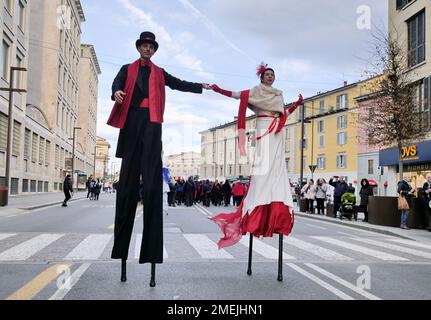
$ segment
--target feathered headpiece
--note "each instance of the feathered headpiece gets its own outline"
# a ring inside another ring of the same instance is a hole
[[[263,63],[265,62],[260,62],[262,63],[258,66],[256,75],[259,77],[264,73],[268,66],[268,64]]]

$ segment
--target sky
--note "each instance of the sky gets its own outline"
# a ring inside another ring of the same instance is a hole
[[[251,88],[260,83],[255,73],[257,66],[263,61],[275,70],[276,80],[273,86],[283,90],[285,103],[296,101],[300,92],[305,98],[343,86],[344,81],[352,83],[366,78],[365,71],[370,69],[373,45],[373,34],[387,29],[388,5],[386,0],[195,0],[81,0],[86,20],[82,25],[81,42],[94,45],[102,73],[99,77],[98,115],[97,134],[109,141],[111,163],[120,161],[114,158],[119,130],[106,125],[113,103],[110,99],[112,82],[122,65],[135,61],[139,56],[134,44],[142,31],[150,31],[155,33],[159,48],[151,61],[178,78],[192,82],[215,83],[225,89],[237,91]],[[193,151],[200,152],[201,132],[213,127],[233,121],[238,109],[239,102],[206,90],[202,95],[173,91],[168,88],[163,131],[164,155]]]

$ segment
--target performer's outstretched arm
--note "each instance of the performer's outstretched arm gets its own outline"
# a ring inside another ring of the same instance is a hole
[[[303,100],[303,98],[301,94],[300,94],[298,99],[288,110],[286,107],[287,111],[287,115],[289,115],[293,113],[301,104]]]
[[[235,92],[222,89],[215,84],[211,84],[209,88],[213,90],[215,92],[219,93],[223,95],[237,99],[240,99],[241,93],[239,92]]]

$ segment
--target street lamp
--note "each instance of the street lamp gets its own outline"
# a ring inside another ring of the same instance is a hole
[[[5,198],[3,204],[0,205],[8,206],[9,185],[10,175],[10,168],[12,148],[13,119],[13,92],[18,92],[23,93],[28,92],[24,89],[14,88],[14,71],[21,71],[25,72],[28,69],[21,67],[10,67],[10,73],[9,88],[0,88],[0,91],[9,91],[9,104],[8,123],[7,146],[6,162],[5,175]]]
[[[69,138],[69,140],[73,140],[73,144],[72,159],[72,182],[74,178],[75,168],[75,144],[76,130],[80,130],[83,128],[79,127],[73,127],[73,138]],[[78,179],[76,179],[76,187],[78,190]]]

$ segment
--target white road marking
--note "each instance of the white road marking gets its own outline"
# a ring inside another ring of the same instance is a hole
[[[0,241],[11,237],[17,235],[15,234],[0,234]]]
[[[331,244],[364,254],[365,255],[371,256],[380,260],[389,261],[409,261],[409,260],[398,256],[382,252],[382,251],[375,250],[349,243],[328,237],[323,237],[313,236],[312,238]]]
[[[332,250],[322,247],[316,245],[296,238],[290,236],[283,240],[289,245],[291,245],[317,256],[318,256],[326,260],[333,261],[352,261],[353,259],[338,253]]]
[[[29,258],[55,241],[64,236],[64,234],[42,234],[37,236],[22,243],[7,250],[0,254],[0,261],[21,261],[25,260]]]
[[[80,266],[71,276],[69,280],[64,283],[54,294],[54,295],[49,298],[49,300],[62,300],[76,284],[78,282],[80,278],[90,266],[91,264],[89,263],[85,263]]]
[[[201,213],[206,216],[208,216],[207,211],[206,213],[203,209],[196,205],[197,206],[194,206],[196,210],[197,210]]]
[[[430,249],[431,251],[431,245],[427,244],[420,243],[416,241],[412,240],[402,239],[387,239],[393,242],[396,242],[402,244],[413,246],[426,249]]]
[[[233,259],[233,256],[223,249],[219,250],[217,244],[205,235],[203,234],[184,234],[185,238],[189,243],[198,253],[202,258],[209,259]]]
[[[378,297],[356,286],[355,286],[341,278],[317,266],[311,263],[305,263],[307,266],[322,274],[346,287],[359,294],[370,300],[380,300],[382,299]]]
[[[259,254],[268,259],[272,259],[277,260],[279,256],[278,250],[271,246],[256,238],[253,238],[253,251],[257,252]],[[242,237],[240,241],[240,243],[248,248],[249,248],[249,237]],[[297,260],[296,259],[296,258],[287,254],[283,252],[283,259]]]
[[[140,251],[142,239],[142,234],[138,234],[136,235],[135,246],[135,251],[134,255],[135,259],[139,259],[140,255]],[[165,245],[163,245],[163,258],[166,259],[168,258],[168,254]]]
[[[326,230],[326,228],[324,227],[322,227],[310,224],[307,224],[307,226],[319,229]]]
[[[66,256],[65,260],[91,260],[98,259],[102,254],[107,245],[112,237],[112,234],[91,234],[85,239]]]
[[[370,244],[376,246],[382,247],[391,250],[401,252],[429,259],[431,259],[431,253],[400,246],[386,243],[369,239],[353,238],[355,240],[364,243]]]
[[[328,283],[324,281],[303,269],[296,265],[291,263],[287,263],[286,265],[293,269],[304,276],[311,280],[322,287],[334,294],[338,297],[344,300],[355,300],[354,298],[339,290]]]

